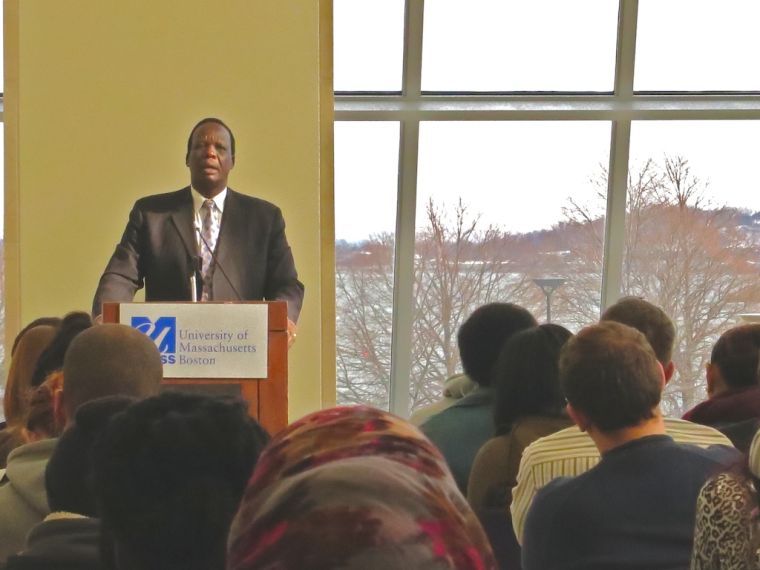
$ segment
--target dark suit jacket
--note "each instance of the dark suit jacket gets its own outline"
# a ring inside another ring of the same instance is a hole
[[[131,301],[136,291],[145,285],[147,301],[173,301],[190,300],[190,276],[193,271],[193,259],[197,254],[196,238],[193,232],[194,213],[190,187],[178,191],[145,197],[135,202],[124,233],[101,278],[93,302],[93,315],[99,315],[103,301]],[[243,300],[287,300],[289,318],[296,322],[302,305],[304,286],[298,279],[291,250],[285,235],[285,224],[280,209],[268,202],[228,189],[215,253],[219,262],[213,276],[213,300],[238,300],[237,296],[218,266],[222,266]]]

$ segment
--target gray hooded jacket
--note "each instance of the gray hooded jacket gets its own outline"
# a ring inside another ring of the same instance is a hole
[[[45,468],[58,439],[47,439],[36,442],[25,444],[10,453],[5,474],[0,482],[0,563],[5,562],[8,556],[22,550],[29,530],[44,519],[49,512],[45,487]]]

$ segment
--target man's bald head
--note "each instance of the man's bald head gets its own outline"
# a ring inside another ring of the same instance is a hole
[[[64,375],[63,406],[67,418],[73,418],[75,410],[84,403],[106,396],[128,396],[142,399],[158,393],[163,371],[160,354],[154,343],[144,334],[128,326],[119,324],[103,324],[91,328],[79,334],[69,347],[65,355],[63,371]]]

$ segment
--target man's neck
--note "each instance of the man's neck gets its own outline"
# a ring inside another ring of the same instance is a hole
[[[219,194],[226,188],[226,183],[220,187],[215,186],[211,187],[208,187],[202,184],[197,184],[191,181],[192,188],[196,190],[202,196],[207,199],[212,199]]]
[[[664,420],[661,413],[658,408],[656,412],[655,417],[645,420],[634,426],[629,426],[610,432],[603,432],[593,427],[588,429],[588,433],[594,442],[600,453],[603,454],[629,442],[649,436],[654,435],[665,435],[666,433]]]

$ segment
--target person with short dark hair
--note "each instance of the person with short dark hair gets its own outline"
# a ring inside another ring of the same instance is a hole
[[[469,473],[476,454],[480,448],[494,433],[492,414],[491,372],[504,342],[518,332],[536,326],[536,319],[525,309],[512,303],[490,303],[477,308],[460,327],[457,338],[463,370],[479,387],[448,408],[428,418],[419,428],[437,445],[445,457],[461,491],[466,494]]]
[[[122,238],[101,277],[94,297],[92,311],[94,316],[101,315],[103,301],[131,301],[136,291],[144,286],[146,301],[181,301],[196,298],[203,301],[244,300],[285,300],[288,305],[288,338],[293,342],[304,295],[304,286],[298,279],[292,252],[285,235],[285,223],[280,209],[272,203],[236,192],[227,186],[228,177],[235,165],[235,139],[230,128],[220,119],[209,117],[199,121],[190,132],[185,160],[190,176],[190,185],[178,191],[144,197],[135,203]],[[197,274],[197,292],[191,292],[191,278]]]
[[[706,449],[677,443],[667,435],[659,406],[665,375],[650,344],[642,333],[626,325],[608,321],[585,328],[566,344],[560,356],[560,382],[568,402],[567,412],[579,428],[589,434],[602,457],[598,465],[577,477],[556,479],[539,491],[528,513],[522,552],[523,570],[574,568],[688,568],[692,546],[697,496],[702,485],[715,472],[739,460],[742,456],[732,447],[714,446]]]
[[[524,450],[513,495],[513,501],[510,508],[516,537],[521,543],[525,516],[538,490],[557,477],[581,475],[599,462],[600,454],[591,438],[575,425],[534,441]],[[617,322],[631,327],[643,333],[662,367],[666,384],[671,379],[676,369],[671,359],[675,337],[675,328],[672,321],[661,308],[643,299],[635,297],[624,297],[602,313],[602,322]],[[676,442],[692,444],[704,447],[717,444],[730,445],[732,441],[716,429],[675,418],[666,417],[664,420],[666,431]]]
[[[112,420],[102,438],[96,443],[93,453],[94,488],[102,526],[105,561],[118,570],[224,570],[226,541],[230,523],[261,451],[268,441],[268,435],[247,413],[247,409],[243,401],[227,401],[196,394],[171,391],[135,404]]]
[[[63,366],[64,383],[56,404],[56,412],[59,422],[65,424],[72,419],[78,407],[84,403],[104,397],[117,395],[143,399],[158,393],[163,376],[163,368],[160,355],[152,339],[133,328],[122,324],[101,324],[80,334],[71,344],[65,355]]]
[[[43,477],[45,467],[56,444],[62,428],[55,420],[55,394],[60,391],[64,356],[68,348],[77,336],[92,325],[89,314],[81,312],[72,312],[66,315],[50,341],[37,359],[26,395],[27,399],[23,418],[22,439],[24,443],[9,453],[6,473],[0,485],[0,562],[23,547],[25,537],[30,528],[42,520],[49,512]],[[35,332],[33,327],[28,334]]]
[[[163,372],[160,355],[155,345],[147,336],[128,326],[119,324],[105,324],[86,328],[79,332],[61,356],[63,370],[51,375],[36,392],[40,402],[32,407],[27,422],[34,421],[39,429],[49,427],[56,436],[65,428],[70,426],[77,408],[86,402],[106,396],[122,395],[142,399],[158,392]],[[49,512],[44,481],[44,470],[57,442],[51,438],[27,443],[10,453],[6,479],[0,487],[0,561],[19,551],[30,528],[41,521]]]
[[[78,408],[74,421],[59,439],[45,470],[45,485],[51,513],[29,531],[23,551],[9,558],[5,570],[100,570],[106,567],[101,562],[99,550],[100,540],[100,529],[94,497],[90,484],[92,469],[90,452],[97,437],[103,432],[111,417],[120,412],[136,401],[133,397],[113,396],[87,402]]]
[[[710,360],[706,368],[706,376],[708,399],[692,408],[683,415],[683,419],[701,424],[715,427],[728,435],[738,448],[746,452],[760,422],[760,381],[758,369],[760,350],[760,324],[744,324],[730,329],[721,335],[713,347]]]
[[[456,485],[439,451],[415,426],[386,412],[364,405],[321,410],[298,420],[276,435],[263,454],[249,482],[231,528],[228,544],[228,570],[276,569],[281,570],[376,570],[415,569],[442,570],[495,570],[496,566],[483,530]]]
[[[600,321],[610,321],[622,323],[634,328],[641,332],[646,338],[658,359],[665,369],[666,379],[671,377],[675,368],[672,362],[672,356],[675,342],[676,330],[675,326],[671,319],[663,309],[640,297],[628,296],[620,299],[604,311],[601,316]],[[668,371],[668,366],[673,369]]]

